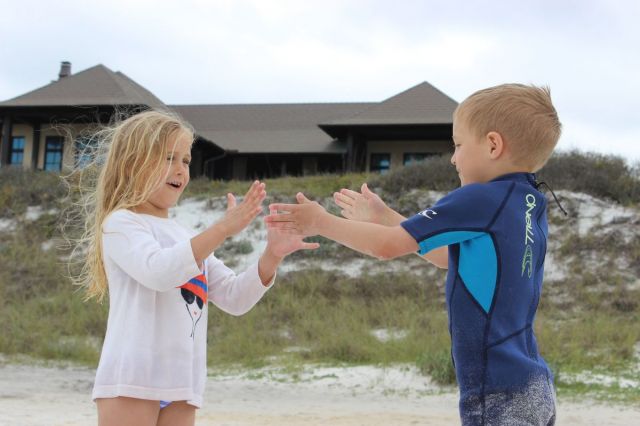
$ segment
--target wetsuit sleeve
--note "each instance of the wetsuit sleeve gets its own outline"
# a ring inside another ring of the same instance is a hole
[[[495,209],[491,199],[487,197],[484,185],[480,184],[472,184],[453,191],[439,201],[435,205],[420,212],[400,224],[415,239],[419,246],[419,253],[423,255],[436,248],[458,243],[480,237],[486,234],[486,226],[490,221]]]

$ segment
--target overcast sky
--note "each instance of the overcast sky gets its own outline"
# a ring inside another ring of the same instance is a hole
[[[565,130],[558,148],[617,154],[640,163],[640,0],[474,1],[420,1],[398,0],[372,1],[328,0],[317,1],[235,0],[198,0],[166,1],[152,0],[66,1],[0,0],[0,100],[9,99],[56,80],[61,60],[71,61],[73,73],[100,64],[124,73],[169,104],[340,102],[381,101],[426,80],[458,102],[476,90],[505,82],[516,82],[548,85]]]

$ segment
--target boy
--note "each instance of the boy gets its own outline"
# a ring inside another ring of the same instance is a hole
[[[448,268],[446,297],[452,346],[452,357],[460,390],[460,412],[463,425],[553,425],[555,421],[555,395],[551,371],[539,354],[533,330],[533,323],[541,292],[547,233],[546,199],[537,189],[538,185],[533,174],[546,163],[559,139],[561,126],[547,88],[514,84],[507,84],[478,91],[461,103],[453,114],[454,153],[451,160],[460,177],[461,187],[451,192],[433,206],[394,226],[343,219],[329,214],[317,203],[309,201],[301,192],[297,194],[298,205],[271,204],[272,214],[265,219],[268,225],[306,236],[321,235],[353,249],[380,259],[389,259],[418,251],[434,264]]]

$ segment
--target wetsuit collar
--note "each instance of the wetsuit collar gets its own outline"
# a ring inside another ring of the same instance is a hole
[[[536,188],[537,183],[536,178],[534,173],[522,172],[514,172],[516,173],[511,173],[499,176],[491,180],[491,182],[502,181],[508,181],[527,182]]]
[[[536,190],[540,191],[540,186],[546,186],[551,193],[556,203],[562,212],[567,216],[568,214],[561,204],[557,197],[549,185],[545,182],[538,182],[534,173],[521,172],[512,173],[503,175],[493,179],[491,182],[500,181],[513,181],[525,183],[526,182],[533,186]]]

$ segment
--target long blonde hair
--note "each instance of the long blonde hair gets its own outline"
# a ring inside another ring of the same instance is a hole
[[[73,240],[69,264],[72,265],[74,258],[81,268],[74,273],[70,267],[71,280],[85,290],[86,299],[96,298],[101,303],[108,288],[103,259],[102,236],[102,226],[106,218],[113,212],[120,209],[131,209],[145,202],[161,180],[167,155],[174,149],[168,143],[182,134],[188,134],[193,139],[194,132],[190,125],[171,112],[149,110],[137,114],[104,129],[93,135],[97,140],[97,147],[91,154],[93,161],[80,170],[76,170],[65,178],[72,191],[77,191],[76,213],[75,218],[83,224],[80,237]]]

